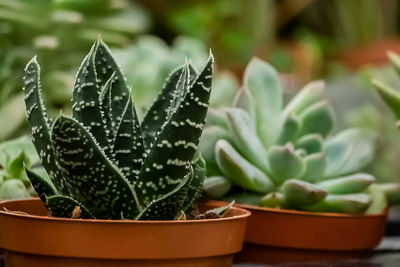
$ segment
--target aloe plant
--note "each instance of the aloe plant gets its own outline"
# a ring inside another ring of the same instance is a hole
[[[255,58],[249,64],[246,69],[242,88],[237,94],[231,108],[210,109],[205,131],[199,148],[206,159],[208,177],[204,185],[204,191],[209,197],[261,205],[265,207],[303,210],[321,212],[358,213],[380,213],[387,207],[387,197],[380,197],[386,192],[399,190],[399,186],[390,184],[388,191],[381,186],[373,185],[376,179],[372,175],[360,172],[373,158],[375,134],[368,130],[356,128],[347,129],[332,136],[335,123],[335,117],[333,108],[324,96],[324,84],[321,80],[309,83],[283,108],[283,92],[277,72],[267,63]]]
[[[32,185],[53,216],[70,217],[78,210],[82,218],[156,220],[176,219],[182,211],[191,212],[194,201],[199,197],[205,175],[204,161],[196,150],[204,127],[211,89],[211,83],[213,72],[213,58],[211,54],[203,70],[199,73],[188,63],[174,71],[168,78],[161,92],[140,124],[137,117],[131,91],[125,82],[124,76],[104,42],[99,38],[83,61],[77,74],[73,93],[72,118],[60,114],[54,121],[47,116],[40,92],[40,68],[35,56],[27,65],[25,71],[25,100],[27,112],[27,119],[31,129],[32,140],[40,157],[43,166],[50,177],[50,181],[26,169]]]

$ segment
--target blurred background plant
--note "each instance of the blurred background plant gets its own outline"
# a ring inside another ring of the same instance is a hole
[[[36,173],[46,178],[44,179],[50,179],[43,167],[41,167],[36,151],[29,137],[23,135],[22,137],[4,142],[0,144],[0,200],[9,199],[20,199],[37,195],[31,186],[28,178],[25,172],[25,167],[30,168]]]
[[[22,86],[22,75],[25,64],[33,55],[37,54],[45,71],[43,91],[49,102],[50,112],[58,112],[71,97],[71,90],[75,74],[74,70],[83,54],[100,33],[107,43],[117,47],[123,47],[128,45],[135,36],[148,30],[151,22],[147,13],[137,5],[127,0],[40,0],[36,1],[22,0],[0,0],[0,59],[2,63],[0,67],[0,123],[8,127],[1,127],[0,134],[0,141],[13,136],[19,129],[24,120],[24,108],[21,90]]]
[[[11,139],[26,133],[23,102],[21,93],[23,68],[32,55],[37,54],[42,67],[45,99],[52,115],[61,108],[65,114],[69,112],[65,104],[70,101],[72,86],[79,60],[99,34],[111,47],[121,64],[129,83],[133,85],[133,94],[139,110],[143,111],[158,93],[162,82],[171,70],[182,64],[187,56],[195,66],[203,65],[210,47],[214,53],[218,67],[211,103],[213,107],[230,105],[240,82],[245,65],[254,54],[267,61],[279,71],[286,100],[290,99],[307,81],[322,78],[326,80],[327,94],[338,111],[336,131],[353,126],[371,129],[379,132],[376,160],[368,170],[380,181],[391,181],[398,180],[399,167],[395,160],[400,153],[397,130],[392,126],[393,116],[373,90],[368,80],[377,75],[394,84],[400,83],[392,68],[385,67],[387,48],[400,53],[400,5],[397,0],[251,0],[196,0],[167,0],[0,0],[0,141]]]

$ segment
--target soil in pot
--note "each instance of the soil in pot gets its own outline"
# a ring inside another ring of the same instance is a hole
[[[9,201],[0,203],[0,246],[7,251],[5,258],[6,266],[20,267],[24,266],[37,267],[56,266],[60,267],[69,266],[81,267],[86,266],[182,266],[232,266],[232,254],[241,250],[245,231],[246,218],[251,214],[247,211],[236,207],[229,210],[225,218],[190,221],[121,221],[99,220],[68,219],[48,217],[46,208],[38,198],[27,200]],[[199,204],[200,212],[220,206],[216,203]],[[10,211],[20,211],[15,213]]]

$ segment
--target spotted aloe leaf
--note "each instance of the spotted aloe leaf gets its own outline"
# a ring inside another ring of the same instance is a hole
[[[46,197],[56,195],[57,191],[53,184],[49,181],[34,172],[30,171],[26,167],[25,170],[30,181],[33,187],[38,194],[41,200],[45,202],[46,201]]]
[[[97,83],[99,87],[105,84],[113,74],[112,87],[113,96],[118,96],[118,99],[113,99],[112,104],[113,115],[117,123],[118,121],[117,117],[121,115],[125,107],[125,104],[129,98],[129,90],[126,84],[124,75],[121,70],[107,45],[102,41],[100,36],[96,43],[96,52],[94,55],[95,68],[96,72]]]
[[[98,85],[95,64],[95,55],[98,47],[98,43],[95,43],[79,68],[74,87],[73,94],[73,118],[82,123],[94,137],[102,150],[106,151],[107,155],[111,156],[111,148],[107,136],[105,128],[106,122],[102,114],[100,106],[100,90]]]
[[[193,77],[196,77],[196,71],[192,65],[187,64],[175,70],[169,75],[169,76],[156,100],[147,112],[142,122],[141,126],[143,130],[143,137],[146,147],[150,147],[151,142],[155,139],[163,126],[169,119],[172,113],[178,105],[178,100],[181,93],[185,91],[185,86],[192,81]]]
[[[145,142],[146,146],[150,146],[151,141],[153,141],[162,125],[164,124],[167,119],[168,115],[168,111],[171,104],[175,96],[177,90],[177,86],[180,82],[184,75],[185,67],[180,67],[180,68],[172,72],[167,79],[166,83],[165,83],[161,92],[156,100],[147,112],[142,122],[141,126],[143,130],[143,138]]]
[[[144,162],[137,181],[134,187],[140,202],[140,206],[144,207],[150,203],[176,188],[180,181],[191,171],[191,162],[195,154],[205,122],[211,90],[211,86],[213,70],[213,58],[211,54],[208,62],[197,78],[186,88],[179,105],[159,134]]]
[[[118,127],[113,147],[115,156],[116,162],[119,168],[131,184],[133,185],[137,179],[138,174],[142,164],[143,163],[144,149],[143,141],[141,137],[141,131],[139,122],[137,121],[137,117],[134,110],[133,103],[129,98],[126,106],[122,115],[122,119]]]
[[[63,193],[69,195],[68,190],[65,185],[64,180],[56,178],[62,176],[54,160],[54,152],[50,136],[50,121],[47,115],[46,109],[44,105],[41,97],[40,68],[35,56],[27,65],[25,69],[25,75],[24,79],[25,85],[24,89],[25,95],[25,101],[27,113],[26,114],[27,120],[31,129],[31,133],[32,141],[37,151],[43,166],[47,171],[53,183],[58,191]]]
[[[165,195],[162,195],[159,199],[155,199],[150,202],[146,207],[138,216],[136,219],[145,220],[171,220],[176,219],[180,212],[184,207],[185,200],[187,196],[189,187],[188,186],[193,178],[193,170],[191,170],[180,182],[177,187]]]
[[[186,212],[186,213],[190,213],[194,205],[195,200],[199,198],[201,195],[204,182],[205,178],[206,169],[206,165],[205,161],[199,153],[194,160],[192,164],[193,168],[193,177],[189,183],[187,196],[183,205],[183,206],[182,210]]]
[[[108,159],[105,154],[96,143],[91,135],[81,124],[70,118],[60,116],[56,121],[52,130],[52,140],[54,145],[56,158],[65,177],[69,177],[65,181],[75,199],[87,207],[92,212],[95,217],[113,219],[129,218],[133,219],[137,210],[134,194],[128,182],[123,176],[116,166]]]
[[[56,217],[63,217],[72,218],[76,216],[76,218],[90,219],[95,217],[82,205],[82,204],[73,199],[69,197],[58,195],[53,196],[47,197],[45,202],[52,215]],[[79,210],[77,215],[74,215],[74,211],[78,210],[77,209]]]

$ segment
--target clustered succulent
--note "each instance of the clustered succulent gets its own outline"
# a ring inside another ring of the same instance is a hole
[[[320,81],[310,82],[283,108],[283,93],[277,72],[267,63],[254,58],[246,68],[243,85],[230,108],[210,109],[205,130],[200,145],[200,149],[207,163],[207,178],[204,185],[204,191],[210,197],[220,199],[236,199],[236,201],[274,208],[295,209],[318,212],[359,213],[372,214],[382,212],[386,207],[399,201],[395,196],[399,191],[399,187],[393,184],[377,185],[373,175],[359,172],[373,159],[375,134],[365,129],[354,128],[348,129],[331,136],[335,121],[333,108],[324,97],[324,83]]]
[[[40,68],[35,57],[28,63],[25,70],[25,101],[32,139],[42,163],[51,180],[47,180],[33,172],[26,170],[32,185],[53,216],[110,219],[164,220],[177,218],[183,211],[190,212],[194,202],[200,195],[205,175],[205,163],[197,152],[197,148],[205,123],[211,89],[213,70],[213,58],[211,54],[203,70],[199,73],[188,63],[171,73],[158,97],[149,110],[141,123],[138,121],[132,96],[121,71],[104,42],[99,38],[83,61],[78,71],[73,91],[72,119],[61,114],[54,122],[48,118],[40,93]]]

